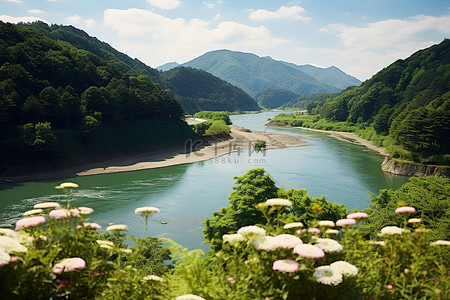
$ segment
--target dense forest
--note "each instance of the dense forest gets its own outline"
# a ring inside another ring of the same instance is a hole
[[[211,74],[204,71],[187,67],[178,67],[165,72],[161,73],[163,83],[170,91],[173,95],[179,99],[186,112],[192,114],[196,112],[207,110],[224,111],[258,111],[260,109],[255,100],[241,89]]]
[[[256,94],[255,98],[259,105],[268,109],[275,109],[299,97],[299,95],[288,90],[271,88],[272,89],[267,89],[260,92]]]
[[[392,156],[416,162],[449,164],[450,136],[450,40],[446,39],[441,43],[417,52],[405,60],[399,60],[382,70],[358,87],[348,89],[333,97],[325,97],[307,105],[308,111],[332,122],[344,122],[347,127],[351,128],[362,136],[386,147]]]
[[[129,123],[152,121],[152,126],[167,126],[170,132],[183,132],[183,135],[173,134],[178,138],[189,133],[189,129],[181,119],[184,113],[180,103],[158,84],[153,82],[149,75],[143,75],[136,71],[134,76],[126,74],[118,66],[88,51],[77,48],[67,42],[53,39],[43,33],[37,26],[16,25],[0,22],[0,128],[2,167],[14,163],[14,159],[20,159],[22,154],[29,158],[31,153],[46,155],[59,150],[57,134],[64,130],[66,134],[75,137],[68,143],[90,143],[95,146],[95,134],[109,125],[126,128]],[[168,141],[158,141],[149,137],[148,143],[155,144]]]

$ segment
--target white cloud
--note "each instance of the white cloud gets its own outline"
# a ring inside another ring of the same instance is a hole
[[[81,22],[82,18],[78,15],[72,15],[74,16],[70,16],[66,18],[66,20],[74,24],[79,24]]]
[[[221,18],[221,14],[219,13],[215,15],[213,19],[213,21],[217,21]]]
[[[255,52],[259,49],[266,49],[288,43],[284,39],[274,38],[265,26],[253,27],[235,22],[224,22],[214,25],[207,21],[196,19],[187,20],[183,18],[171,19],[147,10],[135,9],[120,10],[116,9],[109,9],[104,12],[104,25],[109,26],[117,32],[120,38],[115,46],[125,53],[137,57],[151,65],[156,66],[175,59],[181,62],[191,59],[208,51],[225,48],[246,51]]]
[[[44,13],[44,11],[37,9],[32,9],[28,10],[29,13],[34,14],[40,14]]]
[[[326,54],[331,58],[341,62],[346,66],[345,70],[361,79],[367,79],[383,68],[389,65],[400,58],[404,59],[419,50],[440,42],[450,34],[450,16],[433,17],[433,16],[418,15],[407,19],[390,19],[366,24],[360,27],[343,25],[344,24],[331,24],[319,30],[336,35],[342,46],[334,49],[316,49],[317,53]]]
[[[95,26],[98,23],[93,19],[85,19],[78,15],[74,15],[66,18],[66,19],[70,24],[79,26],[83,26],[87,28],[91,28]]]
[[[180,1],[176,0],[147,0],[147,2],[151,5],[159,8],[165,10],[171,10],[177,8],[181,3]]]
[[[91,28],[97,25],[97,22],[93,19],[88,19],[84,21],[84,23],[87,28]]]
[[[249,16],[252,20],[265,21],[275,19],[293,19],[307,21],[311,19],[302,15],[306,12],[305,9],[299,6],[293,6],[289,7],[285,6],[281,6],[277,11],[270,11],[262,9],[259,9],[251,12]]]
[[[6,2],[18,3],[22,3],[24,1],[20,0],[6,0]]]
[[[46,22],[44,23],[50,24],[50,23],[43,19],[36,17],[32,16],[16,17],[9,16],[5,15],[0,15],[0,20],[4,21],[5,22],[12,23],[16,24],[20,22],[27,23],[29,23],[39,21]]]

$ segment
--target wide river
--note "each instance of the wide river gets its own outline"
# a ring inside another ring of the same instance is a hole
[[[328,200],[345,204],[348,209],[365,208],[370,204],[369,192],[378,194],[379,189],[396,188],[406,182],[408,178],[383,173],[380,168],[383,157],[364,147],[337,140],[320,133],[301,129],[269,127],[264,125],[268,118],[275,116],[279,112],[265,112],[263,113],[230,116],[235,125],[262,131],[272,131],[299,136],[312,145],[308,146],[265,151],[267,153],[237,152],[207,161],[157,169],[101,175],[67,178],[62,180],[36,181],[17,184],[0,184],[0,227],[11,227],[24,211],[31,209],[35,203],[46,201],[63,201],[64,197],[54,187],[64,181],[76,182],[80,187],[73,193],[72,206],[86,206],[94,208],[94,213],[89,216],[91,221],[99,223],[104,229],[109,223],[127,224],[130,229],[129,234],[139,237],[143,228],[143,220],[134,213],[135,208],[143,206],[157,206],[161,212],[152,216],[148,226],[147,235],[170,238],[190,249],[199,248],[206,250],[210,247],[203,243],[202,233],[205,217],[212,217],[212,212],[228,205],[228,198],[235,183],[233,177],[243,175],[251,168],[264,168],[277,184],[287,189],[292,188],[307,189],[309,195],[314,197],[326,195]]]

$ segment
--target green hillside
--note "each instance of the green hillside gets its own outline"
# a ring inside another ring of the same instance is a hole
[[[168,128],[171,133],[160,139],[145,133],[146,138],[139,140],[139,134],[135,143],[142,149],[181,141],[193,133],[182,120],[183,110],[179,102],[172,97],[147,75],[127,75],[116,65],[88,51],[79,49],[67,42],[55,40],[42,33],[42,29],[31,26],[11,24],[0,22],[0,163],[2,171],[10,166],[25,162],[35,161],[48,161],[55,158],[82,157],[89,160],[92,155],[90,149],[97,147],[101,140],[108,140],[107,136],[99,139],[100,134],[114,135],[117,146],[124,148],[120,142],[129,141],[127,131],[119,132],[124,127],[138,132],[139,128],[133,127],[133,123],[137,122],[154,130],[164,131]],[[101,145],[94,159],[98,159],[103,151],[111,153],[125,150]],[[133,151],[132,147],[125,147],[127,151]],[[112,126],[117,129],[108,131]]]
[[[290,101],[299,97],[299,95],[287,90],[271,88],[272,89],[267,89],[260,92],[256,94],[255,99],[257,100],[258,104],[266,108],[270,109],[274,109],[279,107]]]
[[[204,71],[185,67],[179,67],[160,74],[165,84],[170,90],[180,101],[186,112],[192,114],[201,111],[256,111],[261,109],[256,102],[245,92],[229,83]]]
[[[274,88],[287,90],[301,95],[328,92],[336,92],[341,90],[321,82],[301,71],[269,58],[262,58],[250,53],[237,52],[226,50],[219,50],[207,53],[182,65],[204,70],[241,88],[250,95],[253,96],[262,91],[269,88]]]
[[[346,90],[335,97],[315,102],[309,106],[310,112],[332,122],[343,122],[364,138],[370,139],[385,147],[392,156],[411,161],[435,164],[450,164],[450,147],[450,40],[446,39],[441,43],[415,53],[410,57],[404,60],[399,60],[379,72],[360,86]]]

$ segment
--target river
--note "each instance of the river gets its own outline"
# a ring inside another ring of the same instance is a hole
[[[157,169],[101,175],[87,176],[57,180],[37,181],[13,184],[0,184],[0,227],[11,227],[24,211],[31,209],[35,203],[46,201],[59,201],[64,203],[64,196],[53,187],[64,181],[76,182],[80,187],[74,191],[71,206],[91,206],[95,211],[90,217],[91,221],[99,223],[104,229],[109,223],[129,225],[131,235],[139,236],[143,228],[143,220],[134,213],[134,209],[141,206],[157,206],[161,212],[150,217],[147,235],[170,238],[190,249],[200,248],[206,250],[210,246],[203,244],[202,236],[203,222],[206,217],[212,217],[212,212],[228,205],[228,197],[235,182],[233,177],[245,174],[249,169],[262,167],[267,171],[279,186],[283,185],[285,189],[292,188],[307,189],[309,195],[315,197],[327,194],[327,200],[345,204],[350,209],[367,207],[371,201],[368,191],[377,194],[379,189],[396,188],[406,182],[408,178],[383,173],[380,168],[383,157],[364,147],[330,138],[326,134],[295,128],[282,128],[265,126],[266,120],[279,112],[265,112],[257,114],[233,115],[231,117],[233,124],[250,129],[272,131],[300,136],[312,145],[301,147],[272,150],[261,153],[250,151],[237,152],[212,160]]]

